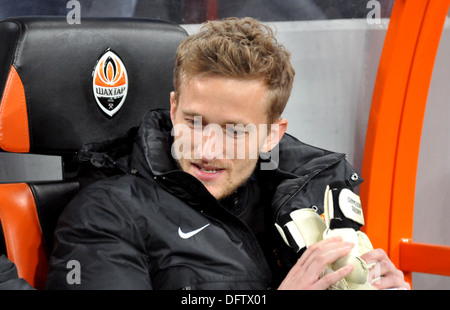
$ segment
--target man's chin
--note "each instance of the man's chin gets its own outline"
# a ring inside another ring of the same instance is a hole
[[[205,184],[203,181],[202,183],[211,195],[218,200],[222,199],[226,194],[220,187],[209,184]]]

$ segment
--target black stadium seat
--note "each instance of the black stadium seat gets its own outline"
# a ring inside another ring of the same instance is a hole
[[[0,184],[0,255],[5,254],[16,264],[19,276],[27,280],[30,284],[39,289],[44,287],[55,224],[63,208],[80,187],[77,172],[77,153],[84,143],[103,141],[123,134],[138,125],[144,113],[151,108],[169,108],[169,94],[172,88],[174,58],[178,44],[188,35],[180,26],[171,23],[153,20],[122,18],[83,18],[80,24],[68,24],[65,17],[20,17],[0,21],[0,96],[0,152],[60,155],[64,171],[62,180]]]

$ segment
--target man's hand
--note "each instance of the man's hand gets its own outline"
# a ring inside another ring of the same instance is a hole
[[[353,268],[351,265],[344,266],[336,271],[321,277],[323,272],[327,266],[335,261],[339,258],[343,257],[349,254],[354,246],[353,243],[343,242],[341,237],[333,237],[319,242],[307,248],[295,265],[294,265],[278,288],[280,290],[309,289],[317,290],[326,289],[332,285],[345,277],[352,272]]]
[[[386,253],[381,249],[377,249],[366,253],[360,257],[368,264],[376,262],[375,268],[374,266],[369,273],[369,282],[375,287],[379,289],[391,289],[395,288],[400,289],[411,289],[410,285],[404,280],[404,276],[402,272],[396,268],[394,264],[390,260]]]
[[[353,248],[353,244],[348,242],[343,242],[341,237],[335,237],[323,240],[309,247],[303,254],[295,265],[294,265],[278,288],[280,290],[309,289],[317,290],[329,288],[333,284],[344,278],[352,272],[353,268],[351,265],[344,266],[336,271],[321,277],[328,265],[340,258],[349,254]],[[375,287],[379,289],[390,289],[394,288],[401,289],[410,289],[410,285],[404,280],[404,276],[402,272],[396,268],[387,255],[382,249],[375,249],[360,256],[367,264],[376,263],[369,273],[369,282]]]

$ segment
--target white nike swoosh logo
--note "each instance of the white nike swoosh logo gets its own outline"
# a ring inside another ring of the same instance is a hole
[[[178,228],[178,232],[179,236],[183,239],[187,239],[193,236],[198,233],[204,229],[211,224],[209,223],[204,226],[192,231],[185,233],[181,230],[181,227]]]

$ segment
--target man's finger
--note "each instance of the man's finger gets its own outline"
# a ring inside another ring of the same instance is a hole
[[[347,265],[333,272],[329,273],[324,276],[316,283],[317,289],[327,289],[332,285],[344,278],[351,273],[354,269],[352,265]]]
[[[304,265],[307,269],[309,273],[320,276],[327,266],[331,264],[336,261],[336,260],[349,254],[354,246],[352,243],[344,242],[332,242],[334,243],[325,244],[319,249],[318,249],[305,261]]]
[[[298,262],[303,265],[311,256],[315,254],[319,251],[324,249],[325,245],[329,245],[338,242],[342,242],[342,237],[338,236],[331,238],[319,241],[319,242],[315,244],[310,246],[301,256]]]

